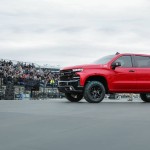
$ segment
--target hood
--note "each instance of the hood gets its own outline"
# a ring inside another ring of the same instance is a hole
[[[106,65],[98,64],[84,64],[86,65],[81,65],[73,66],[65,67],[62,69],[60,70],[64,70],[77,69],[95,69],[102,68],[106,68]]]

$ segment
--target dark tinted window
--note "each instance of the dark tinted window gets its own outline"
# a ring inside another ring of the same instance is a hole
[[[149,68],[150,66],[150,57],[146,56],[135,56],[135,58],[136,66],[140,68]]]
[[[131,67],[132,67],[132,63],[131,56],[122,56],[115,61],[116,62],[120,62],[122,67],[128,67],[126,68]]]

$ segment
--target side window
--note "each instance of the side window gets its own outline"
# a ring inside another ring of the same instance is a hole
[[[140,68],[150,68],[150,57],[146,56],[135,56],[135,58],[136,66]]]
[[[121,67],[129,68],[132,67],[132,63],[131,56],[122,56],[115,61],[116,62],[120,62],[121,63]]]

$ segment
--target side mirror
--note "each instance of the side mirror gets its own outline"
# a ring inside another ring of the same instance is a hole
[[[121,66],[121,63],[119,62],[113,62],[111,66],[112,66],[112,69],[116,69],[114,68]]]

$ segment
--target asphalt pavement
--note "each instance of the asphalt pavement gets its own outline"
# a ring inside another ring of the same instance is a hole
[[[50,99],[46,100],[10,100],[0,101],[0,150],[150,150],[150,104],[142,102],[140,99],[135,99],[131,102],[128,102],[127,99],[119,100],[109,100],[105,99],[103,102],[96,104],[92,104],[88,103],[84,100],[78,103],[73,103],[69,102],[65,99]]]

